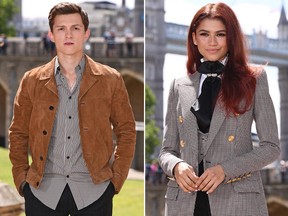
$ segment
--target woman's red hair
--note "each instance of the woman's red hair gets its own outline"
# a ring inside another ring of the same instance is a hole
[[[186,66],[187,68],[188,74],[194,74],[201,63],[200,59],[204,57],[199,53],[197,46],[193,44],[192,32],[196,33],[196,30],[202,20],[207,18],[212,19],[217,19],[223,22],[226,28],[226,33],[228,52],[228,60],[226,64],[222,78],[222,83],[220,95],[219,95],[222,100],[227,113],[234,115],[238,113],[242,114],[249,110],[251,106],[256,86],[256,80],[255,75],[251,68],[248,65],[247,49],[244,35],[242,32],[240,25],[235,14],[230,7],[223,3],[218,3],[214,4],[208,4],[200,9],[195,15],[190,25],[188,35],[187,50],[188,58]]]

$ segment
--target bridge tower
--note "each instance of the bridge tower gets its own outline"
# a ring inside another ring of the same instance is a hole
[[[147,0],[145,5],[146,9],[146,20],[145,49],[146,54],[145,63],[145,79],[147,84],[151,88],[157,99],[155,109],[155,117],[156,125],[160,128],[159,137],[162,138],[163,132],[163,69],[164,61],[166,50],[166,37],[164,15],[165,15],[164,4],[164,0],[160,0],[156,1],[152,0]]]
[[[22,34],[23,34],[22,17],[22,0],[14,0],[14,3],[17,8],[18,8],[18,12],[13,16],[13,21],[16,32],[16,36],[17,34],[18,36]]]
[[[133,23],[133,28],[134,26],[133,32],[135,37],[143,37],[144,35],[144,0],[135,0],[134,14]]]
[[[288,92],[288,68],[286,67],[279,67],[278,77],[279,81],[280,101],[280,131],[281,153],[281,159],[288,160],[288,126],[287,122],[288,118],[288,100],[287,96]],[[278,39],[281,41],[287,41],[288,39],[288,23],[284,6],[282,5],[280,17],[278,25]]]

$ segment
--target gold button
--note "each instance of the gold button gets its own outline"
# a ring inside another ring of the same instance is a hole
[[[180,145],[182,148],[186,145],[185,144],[184,140],[182,140],[180,141]]]
[[[181,116],[179,116],[179,123],[181,123],[182,125],[183,121],[183,117]]]
[[[232,135],[231,134],[228,138],[228,141],[231,142],[233,141],[235,137]]]

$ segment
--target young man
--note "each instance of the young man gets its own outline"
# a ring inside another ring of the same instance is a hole
[[[10,157],[14,181],[19,193],[25,197],[25,210],[27,216],[88,215],[112,216],[112,199],[115,193],[119,192],[127,176],[134,153],[136,139],[135,122],[122,76],[115,69],[95,62],[89,57],[83,53],[84,44],[90,35],[88,15],[78,5],[71,3],[59,3],[51,9],[48,17],[50,29],[49,36],[56,46],[57,56],[47,64],[26,72],[21,82],[14,101],[14,116],[9,130],[10,150]],[[113,148],[113,130],[116,136],[116,149]],[[32,156],[32,164],[28,163],[28,151]]]

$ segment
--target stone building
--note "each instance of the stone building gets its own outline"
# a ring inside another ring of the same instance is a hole
[[[288,161],[288,126],[287,122],[288,116],[288,100],[287,96],[288,92],[288,68],[286,67],[279,67],[278,80],[279,80],[280,100],[280,110],[281,114],[280,119],[280,129],[281,155],[281,159]],[[284,6],[282,6],[279,20],[278,25],[278,38],[280,42],[280,43],[287,44],[288,40],[288,23],[286,14]]]
[[[166,51],[166,37],[164,16],[165,16],[164,4],[165,0],[160,0],[156,1],[152,0],[146,0],[145,9],[146,7],[145,14],[146,18],[145,29],[145,53],[146,51],[145,60],[145,80],[147,85],[151,88],[157,99],[155,110],[155,117],[156,125],[160,128],[159,137],[162,138],[163,130],[163,68]]]

